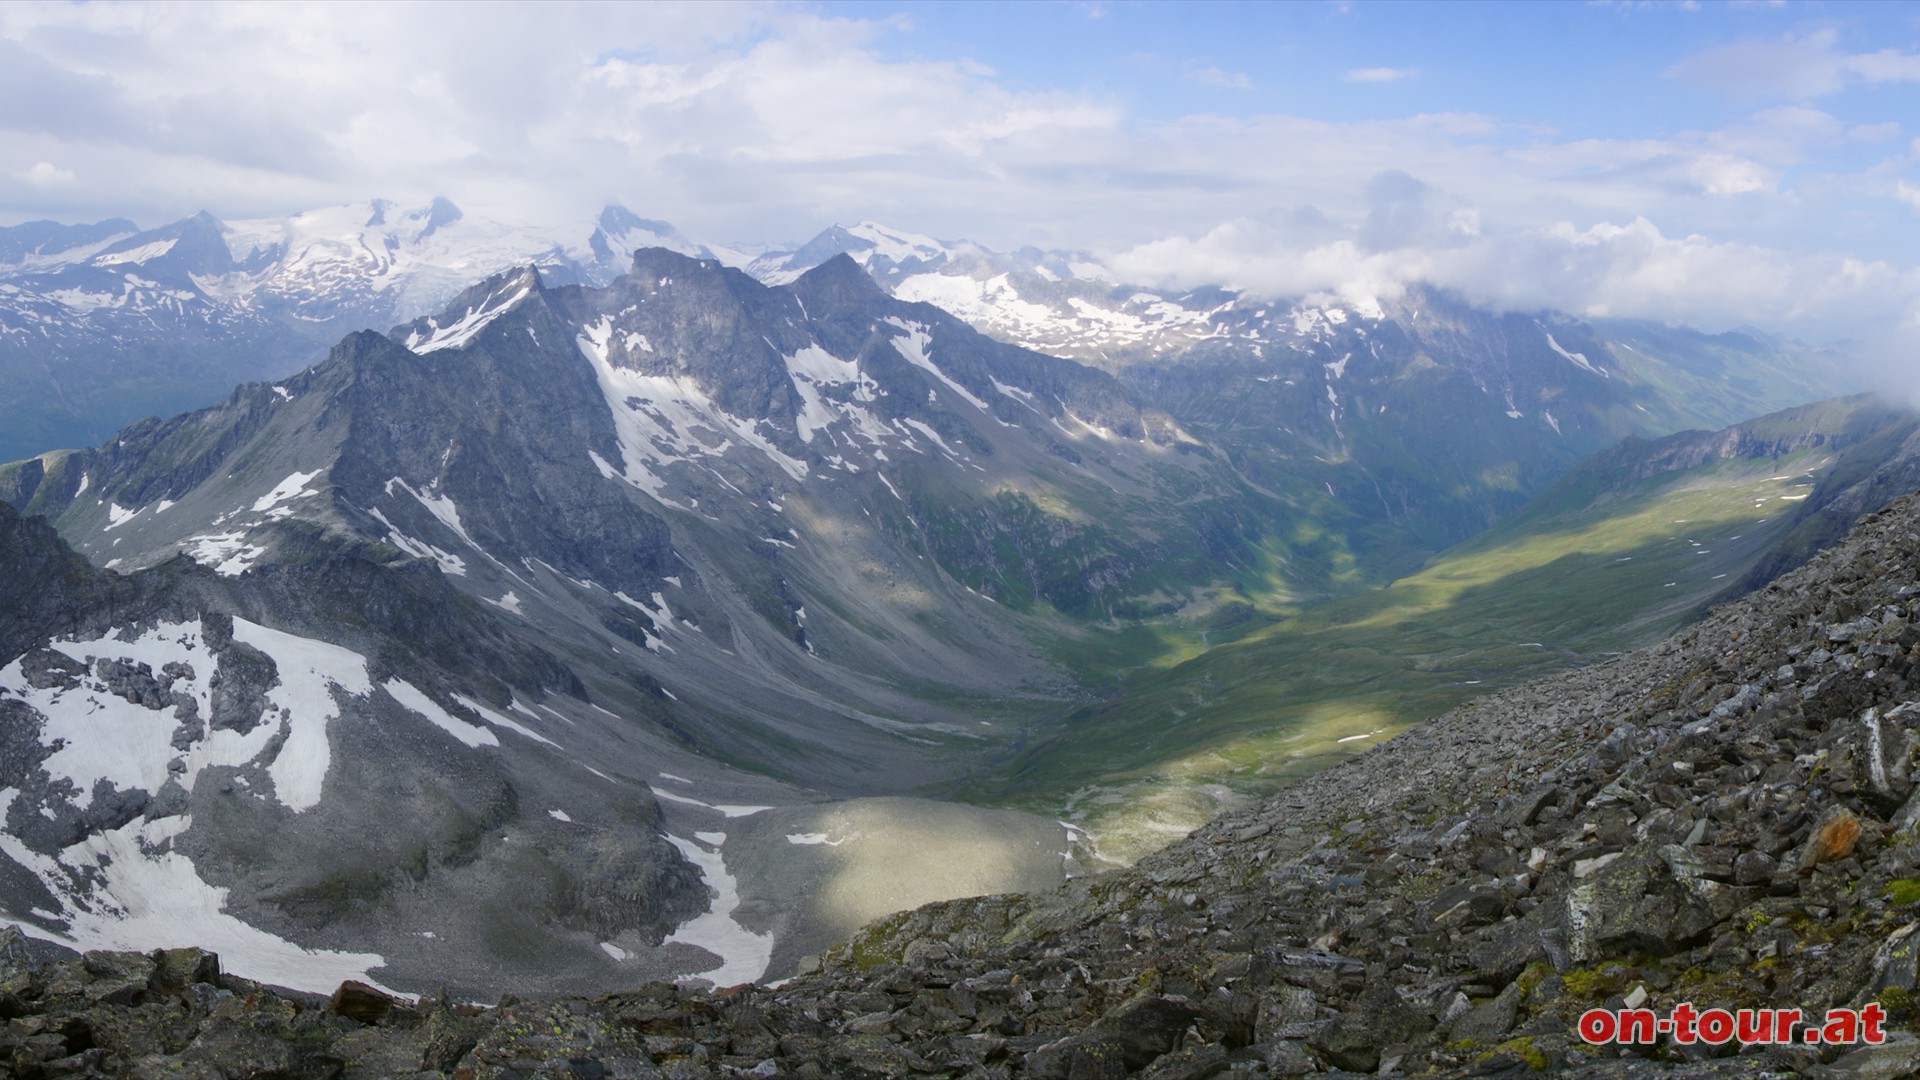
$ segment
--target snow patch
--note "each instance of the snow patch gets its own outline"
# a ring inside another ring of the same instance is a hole
[[[426,319],[430,331],[423,335],[418,329],[409,335],[406,346],[417,354],[424,355],[438,350],[463,347],[486,326],[511,309],[532,292],[533,283],[527,274],[507,283],[467,311],[456,322],[441,328],[433,317]],[[511,296],[501,299],[510,290]]]
[[[729,818],[749,816],[772,809],[772,806],[750,805],[713,804],[667,792],[652,787],[648,788],[655,797],[682,804],[690,805],[718,812]]]
[[[1004,273],[985,280],[952,274],[926,273],[907,277],[894,287],[894,295],[903,301],[931,303],[975,326],[991,327],[1020,344],[1036,347],[1076,337],[1080,329],[1077,320],[1051,307],[1022,298]]]
[[[82,641],[49,641],[48,647],[88,666],[80,686],[70,690],[33,688],[25,681],[22,658],[0,670],[0,686],[46,718],[40,739],[45,746],[61,745],[43,763],[50,777],[70,779],[79,791],[74,803],[82,809],[89,805],[96,780],[105,779],[119,789],[158,792],[168,779],[167,762],[179,754],[169,743],[175,723],[168,714],[154,712],[110,692],[91,673],[98,659],[145,663],[156,674],[169,662],[193,663],[197,679],[175,681],[175,688],[194,697],[202,716],[212,713],[207,681],[212,673],[197,623],[161,624],[130,642],[106,635]],[[191,785],[191,774],[182,779]]]
[[[811,443],[815,434],[842,417],[849,419],[857,434],[876,444],[889,431],[881,421],[861,405],[875,401],[880,391],[877,383],[858,369],[857,362],[842,360],[813,344],[785,358],[790,379],[802,400],[802,409],[796,417],[796,428],[803,441]],[[822,395],[821,386],[853,385],[851,401],[838,401]]]
[[[443,573],[458,576],[466,576],[466,567],[462,558],[438,547],[404,534],[378,509],[369,509],[369,514],[379,520],[388,527],[387,541],[404,552],[415,557],[432,559],[438,563]]]
[[[700,834],[713,839],[714,851],[696,842],[669,835],[665,838],[700,870],[704,882],[714,895],[711,910],[679,926],[662,944],[687,944],[706,950],[720,959],[719,964],[696,973],[720,988],[754,981],[762,976],[771,960],[774,943],[773,935],[751,932],[733,917],[740,904],[737,881],[727,870],[719,848],[725,841],[725,833]]]
[[[267,768],[279,800],[292,810],[303,811],[318,804],[331,756],[326,727],[340,715],[332,690],[336,688],[357,696],[368,696],[372,690],[364,656],[339,646],[274,630],[237,617],[233,621],[235,638],[274,658],[280,681],[268,694],[268,702],[280,710],[288,738]]]
[[[830,839],[827,833],[804,833],[802,834],[787,834],[785,838],[789,844],[806,846],[821,845],[837,847],[855,837],[844,837],[838,840]]]
[[[253,503],[251,508],[255,512],[264,512],[279,504],[318,493],[307,489],[307,485],[320,474],[321,470],[306,473],[294,472],[284,479],[270,492]]]
[[[418,490],[399,477],[394,477],[387,482],[384,490],[391,496],[396,485],[415,499],[437,519],[471,547],[479,551],[479,546],[467,532],[462,523],[457,505],[450,497]]]
[[[936,365],[930,356],[931,337],[929,328],[922,324],[908,322],[896,317],[889,317],[885,321],[889,324],[906,331],[906,337],[893,337],[892,342],[897,352],[911,364],[928,372],[968,402],[983,411],[991,411],[988,404],[952,378]]]
[[[421,691],[400,679],[390,678],[381,687],[401,705],[424,718],[469,747],[499,746],[499,740],[492,732],[454,717]]]
[[[873,245],[861,260],[864,265],[866,258],[881,257],[899,263],[914,259],[929,261],[948,255],[948,247],[930,236],[899,231],[870,221],[865,221],[844,230],[848,233]]]
[[[1550,332],[1546,332],[1542,326],[1548,345],[1551,349],[1578,367],[1589,372],[1609,379],[1611,374],[1589,362],[1584,354],[1569,352],[1558,343]]]
[[[370,973],[386,963],[379,954],[307,949],[242,922],[225,911],[230,890],[205,883],[186,856],[171,850],[171,840],[190,823],[188,818],[166,818],[148,822],[132,822],[62,850],[58,863],[29,849],[13,836],[0,831],[0,850],[36,877],[60,901],[60,911],[46,913],[68,924],[65,933],[55,933],[21,920],[18,925],[25,934],[80,950],[138,951],[195,945],[219,952],[223,969],[244,977],[307,992],[327,993],[349,978],[379,986]],[[77,894],[65,867],[95,867],[96,881],[84,895]]]
[[[997,392],[1004,396],[1012,398],[1037,414],[1041,411],[1033,405],[1034,395],[1030,392],[1021,388],[1002,383],[989,375],[989,381]]]
[[[593,366],[603,394],[612,415],[622,452],[624,468],[617,471],[594,454],[595,465],[608,477],[616,475],[666,505],[688,509],[665,496],[665,481],[661,473],[671,462],[723,455],[738,441],[759,450],[797,481],[806,478],[808,465],[783,453],[758,431],[758,423],[733,416],[714,403],[691,378],[677,375],[649,375],[614,364],[610,353],[614,329],[610,318],[604,317],[577,336],[576,345]]]
[[[95,780],[104,779],[123,790],[159,791],[170,775],[169,762],[184,759],[178,781],[190,790],[200,772],[210,766],[232,767],[258,760],[283,732],[286,739],[266,769],[281,802],[297,812],[317,803],[330,758],[325,726],[339,714],[332,689],[369,693],[363,659],[352,652],[234,619],[234,637],[273,658],[280,682],[268,693],[269,712],[251,733],[209,729],[183,752],[170,744],[175,724],[112,694],[91,679],[75,690],[36,690],[23,684],[19,661],[0,672],[0,682],[46,718],[43,737],[65,743],[46,762],[50,773],[72,779],[80,791],[79,807],[87,806]],[[202,717],[211,716],[210,685],[215,668],[198,623],[162,624],[129,642],[109,636],[85,641],[54,641],[49,646],[92,667],[99,658],[145,664],[156,673],[175,661],[189,665],[195,674],[173,679],[173,690],[193,698]]]
[[[209,567],[222,576],[237,576],[245,571],[267,551],[265,546],[247,544],[247,532],[243,531],[192,536],[181,541],[181,550],[196,562]]]
[[[958,453],[930,426],[919,420],[911,418],[905,418],[902,422],[916,430],[938,445],[942,451],[951,457],[959,457]]]
[[[93,260],[95,266],[105,266],[131,264],[142,264],[161,257],[171,251],[178,243],[178,237],[156,241],[118,252],[101,255]]]
[[[559,748],[559,744],[476,700],[457,693],[453,695],[455,700],[481,717],[488,723],[550,746]]]

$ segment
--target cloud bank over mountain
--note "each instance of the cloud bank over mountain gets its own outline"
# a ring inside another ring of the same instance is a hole
[[[1466,17],[1370,7],[1209,18],[1205,56],[1186,38],[1155,34],[1159,10],[1072,9],[996,16],[1035,24],[994,29],[985,15],[756,4],[488,8],[485,18],[451,19],[432,5],[343,10],[323,5],[118,6],[10,5],[0,10],[0,157],[0,220],[173,219],[206,207],[229,219],[385,196],[412,202],[443,194],[478,212],[526,223],[578,220],[612,198],[716,240],[788,242],[833,221],[882,220],[947,238],[1097,251],[1150,283],[1229,282],[1249,289],[1365,298],[1427,279],[1493,303],[1732,325],[1746,321],[1821,337],[1920,319],[1920,275],[1907,255],[1919,226],[1917,144],[1901,120],[1920,80],[1912,33],[1859,12],[1818,27],[1777,12],[1565,12],[1519,19],[1509,40],[1443,49]]]

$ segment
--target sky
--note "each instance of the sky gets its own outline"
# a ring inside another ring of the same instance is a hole
[[[1920,6],[1901,4],[1092,3],[393,4],[0,4],[0,223],[128,217],[151,226],[204,210],[230,221],[382,197],[413,205],[443,194],[474,214],[581,235],[610,200],[716,244],[793,244],[832,224],[864,220],[1004,250],[1030,246],[1087,250],[1143,285],[1223,284],[1269,295],[1386,296],[1416,280],[1455,288],[1486,304],[1671,320],[1710,329],[1746,324],[1817,338],[1920,333]]]

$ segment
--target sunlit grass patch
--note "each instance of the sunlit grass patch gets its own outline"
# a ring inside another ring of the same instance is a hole
[[[1826,458],[1811,452],[1783,459],[1725,464],[1544,502],[1397,582],[1295,610],[1232,641],[1207,641],[1187,627],[1140,627],[1106,638],[1107,654],[1086,653],[1083,662],[1120,657],[1114,698],[1034,727],[1024,749],[975,777],[961,795],[1072,816],[1098,833],[1108,854],[1151,851],[1232,805],[1264,796],[1482,693],[1655,639],[1733,584],[1787,527],[1791,502]]]

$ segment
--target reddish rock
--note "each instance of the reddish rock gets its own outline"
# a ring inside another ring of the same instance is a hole
[[[330,1012],[367,1024],[377,1023],[386,1017],[396,1005],[403,1004],[399,999],[375,987],[356,980],[348,980],[343,982],[330,998],[328,1008]]]

